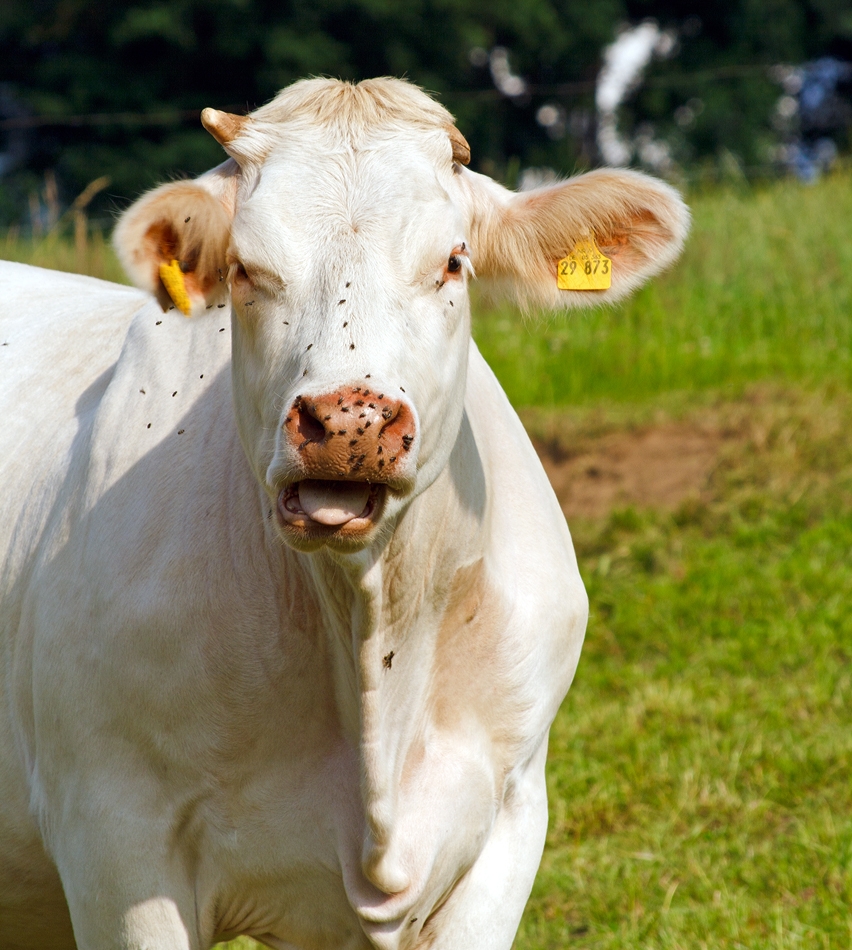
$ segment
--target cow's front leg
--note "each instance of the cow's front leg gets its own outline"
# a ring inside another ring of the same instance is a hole
[[[136,821],[125,812],[116,823],[107,819],[98,827],[79,828],[63,834],[55,844],[54,851],[68,903],[78,950],[204,950],[210,942],[207,936],[198,932],[204,925],[198,918],[193,883],[181,866],[182,862],[155,825]]]
[[[192,915],[191,902],[174,894],[174,889],[163,882],[163,886],[137,888],[138,881],[131,881],[119,870],[107,880],[96,880],[92,875],[75,873],[68,882],[63,875],[78,950],[201,950]]]
[[[547,744],[545,740],[501,810],[484,849],[470,870],[461,880],[446,903],[427,924],[416,946],[427,946],[432,950],[508,950],[512,944],[539,866],[547,829],[547,802],[544,772]]]

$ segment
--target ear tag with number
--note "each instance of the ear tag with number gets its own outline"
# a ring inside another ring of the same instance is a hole
[[[161,263],[159,267],[159,276],[169,296],[175,305],[185,316],[189,316],[191,311],[191,302],[186,287],[184,275],[177,260],[172,260],[169,264]]]
[[[564,258],[559,261],[557,267],[557,285],[559,290],[603,290],[611,287],[611,260],[602,254],[591,236],[578,241],[572,251]]]

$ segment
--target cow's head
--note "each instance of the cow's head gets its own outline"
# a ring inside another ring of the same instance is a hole
[[[681,250],[689,219],[679,195],[666,185],[634,172],[603,170],[518,195],[465,168],[470,150],[447,112],[414,86],[383,78],[354,85],[330,80],[301,81],[246,118],[205,109],[202,122],[232,158],[200,179],[167,184],[143,197],[126,212],[116,229],[115,244],[130,277],[166,306],[174,302],[197,320],[221,298],[232,302],[233,374],[237,423],[251,466],[273,503],[284,539],[303,551],[330,544],[342,551],[362,549],[437,477],[448,461],[462,418],[470,333],[468,282],[475,276],[523,302],[563,308],[618,300],[671,262]],[[612,263],[609,290],[562,290],[557,287],[557,263],[590,236]]]

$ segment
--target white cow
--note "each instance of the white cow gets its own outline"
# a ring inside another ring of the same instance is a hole
[[[549,727],[574,675],[586,625],[587,601],[563,517],[523,428],[471,339],[467,281],[474,275],[522,299],[562,307],[617,299],[675,258],[687,230],[687,212],[674,190],[633,172],[601,171],[520,195],[462,167],[470,154],[446,111],[413,86],[391,79],[349,84],[314,79],[294,85],[247,119],[207,110],[203,122],[232,158],[197,181],[168,183],[133,205],[117,227],[116,245],[133,279],[168,309],[135,290],[13,264],[0,268],[0,394],[2,398],[0,528],[0,948],[99,950],[198,950],[236,934],[250,934],[274,948],[509,948],[541,857],[547,819],[544,768]],[[590,237],[611,262],[610,290],[558,290],[557,262]]]

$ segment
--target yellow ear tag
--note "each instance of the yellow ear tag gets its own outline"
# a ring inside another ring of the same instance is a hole
[[[611,260],[602,254],[596,245],[592,237],[579,240],[572,251],[564,258],[559,261],[557,267],[557,285],[559,290],[603,290],[611,287]]]
[[[159,276],[169,296],[175,305],[184,315],[189,316],[191,311],[191,301],[186,288],[184,275],[177,260],[172,260],[169,264],[161,263],[159,267]]]

